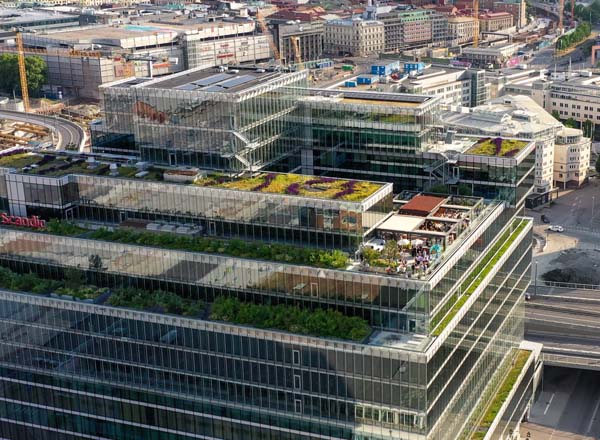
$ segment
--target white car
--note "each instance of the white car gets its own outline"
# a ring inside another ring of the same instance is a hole
[[[550,231],[557,232],[564,232],[564,228],[562,226],[558,225],[552,225],[549,229]]]
[[[383,251],[383,250],[385,246],[385,242],[383,239],[373,238],[372,239],[365,243],[365,247],[369,247],[374,250],[379,252]]]

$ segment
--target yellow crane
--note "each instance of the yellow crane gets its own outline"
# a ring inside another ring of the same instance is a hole
[[[473,47],[477,48],[478,47],[479,37],[479,0],[473,0],[473,10],[474,22],[473,43]]]
[[[297,36],[291,36],[290,38],[292,45],[292,50],[293,48],[295,62],[300,70],[304,69],[304,65],[303,63],[302,56],[300,48],[300,38]]]
[[[267,35],[270,47],[274,55],[275,62],[280,62],[280,54],[276,44],[275,44],[273,36],[267,26],[260,10],[261,9],[257,9],[256,14],[256,18],[262,33]]]
[[[23,46],[23,42],[21,32],[17,31],[15,36],[15,40],[17,49],[18,64],[20,80],[22,100],[25,112],[29,112],[30,110],[29,96],[28,91],[26,71],[24,51]]]

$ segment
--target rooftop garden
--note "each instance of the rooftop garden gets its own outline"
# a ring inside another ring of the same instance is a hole
[[[529,223],[527,220],[515,220],[510,227],[502,235],[480,261],[478,265],[472,270],[462,284],[459,290],[455,292],[438,313],[431,320],[430,325],[432,336],[439,336],[478,287],[516,238]]]
[[[501,384],[493,396],[480,421],[477,431],[472,435],[471,440],[483,440],[503,405],[508,397],[530,356],[531,352],[526,350],[518,350],[515,356],[512,357],[512,365]]]
[[[295,174],[262,173],[257,176],[230,180],[226,177],[217,175],[200,178],[194,181],[195,185],[202,186],[224,188],[237,190],[308,197],[359,202],[371,195],[381,188],[381,184],[371,182],[339,179],[327,177],[320,177]]]
[[[312,310],[285,305],[255,304],[241,301],[236,298],[228,297],[217,297],[212,305],[210,319],[218,321],[223,321],[266,329],[274,329],[313,336],[322,337],[328,337],[358,341],[362,341],[372,332],[366,320],[356,317],[348,317],[337,311],[320,309]]]
[[[88,163],[85,158],[81,157],[68,155],[42,154],[29,152],[23,149],[14,149],[4,154],[0,153],[0,167],[14,168],[19,169],[21,173],[40,175],[51,177],[57,177],[69,174],[80,174],[106,176],[115,175],[115,177],[132,178],[141,171],[135,167],[129,166],[118,166],[114,173],[111,173],[110,164],[101,162]],[[149,169],[145,175],[141,178],[145,180],[162,180],[162,170]]]
[[[506,157],[510,158],[515,156],[524,148],[529,144],[527,142],[513,139],[505,139],[499,137],[495,138],[484,138],[480,139],[471,147],[467,150],[467,154],[484,155],[489,156]]]
[[[206,304],[200,301],[182,297],[172,292],[147,290],[129,287],[121,287],[111,290],[107,288],[87,285],[84,272],[75,269],[67,270],[63,280],[44,279],[33,273],[20,274],[0,266],[0,288],[10,290],[45,295],[59,296],[70,300],[75,299],[92,301],[102,296],[108,305],[116,307],[123,307],[144,310],[149,312],[174,314],[191,317],[200,317],[207,309]],[[312,336],[337,338],[347,340],[362,341],[372,332],[366,320],[356,317],[348,317],[336,311],[318,309],[313,310],[283,305],[274,305],[266,304],[258,305],[241,301],[235,298],[217,297],[212,304],[210,319],[252,326],[259,328],[280,330]]]
[[[325,268],[345,268],[349,263],[348,255],[339,250],[325,250],[274,243],[250,242],[239,239],[221,240],[212,238],[183,236],[169,233],[141,232],[123,228],[114,230],[103,228],[94,231],[90,231],[67,222],[52,220],[47,223],[46,231],[57,235],[78,236],[99,240],[194,252],[218,253],[235,257],[267,260],[293,264],[306,265]]]

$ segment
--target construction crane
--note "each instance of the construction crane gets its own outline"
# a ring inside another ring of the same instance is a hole
[[[479,0],[473,0],[473,11],[474,21],[473,42],[473,47],[477,48],[478,47],[479,37]]]
[[[21,32],[17,31],[15,37],[15,41],[17,49],[18,64],[20,80],[22,100],[25,112],[30,112],[30,107],[29,98],[27,82],[26,70],[22,36]]]
[[[256,18],[262,33],[267,35],[270,47],[274,55],[274,59],[278,64],[280,61],[280,54],[276,44],[275,44],[273,36],[267,26],[260,10],[261,9],[257,9],[256,14]]]
[[[304,65],[303,63],[302,56],[300,48],[300,38],[297,36],[291,36],[290,39],[291,41],[294,54],[295,63],[297,64],[299,69],[304,69]]]
[[[558,13],[559,19],[558,28],[559,32],[562,32],[563,30],[563,26],[564,6],[564,0],[559,0],[559,8]]]

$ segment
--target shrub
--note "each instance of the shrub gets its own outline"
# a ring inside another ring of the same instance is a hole
[[[243,302],[236,298],[220,296],[216,298],[212,305],[210,318],[219,321],[223,321],[263,328],[269,328],[320,337],[330,337],[358,341],[362,341],[372,332],[366,320],[356,317],[348,317],[337,311],[320,309],[312,310],[284,305],[258,304]]]

